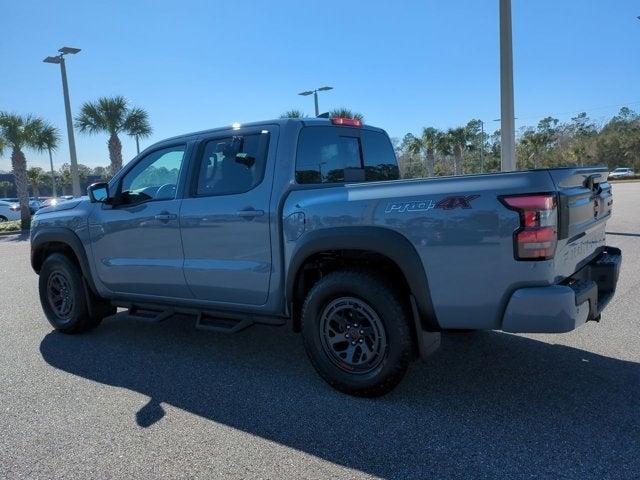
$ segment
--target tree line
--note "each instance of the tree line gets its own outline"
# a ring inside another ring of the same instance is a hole
[[[28,188],[29,196],[34,197],[44,196],[49,197],[72,194],[72,181],[71,168],[70,164],[66,162],[53,172],[55,183],[52,179],[52,172],[37,166],[27,168]],[[87,187],[91,182],[102,181],[108,181],[111,177],[111,168],[102,166],[90,167],[83,164],[78,164],[78,170],[81,187]],[[0,197],[11,197],[10,192],[13,191],[14,183],[7,181],[0,181]]]
[[[517,169],[547,168],[565,166],[604,165],[611,169],[618,167],[629,167],[640,173],[640,115],[627,107],[622,107],[616,116],[601,124],[593,121],[584,111],[564,123],[550,116],[539,121],[537,125],[521,128],[516,139]],[[403,179],[447,175],[474,174],[500,171],[500,157],[501,143],[500,129],[488,134],[481,120],[473,119],[463,126],[451,128],[445,131],[432,127],[425,127],[419,135],[408,133],[401,139],[393,139]]]

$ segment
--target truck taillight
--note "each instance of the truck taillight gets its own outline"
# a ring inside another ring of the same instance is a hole
[[[547,260],[554,256],[557,243],[557,208],[555,195],[549,194],[540,194],[538,195],[513,196],[502,197],[502,202],[509,208],[518,212],[520,216],[520,227],[514,232],[514,245],[516,260]]]

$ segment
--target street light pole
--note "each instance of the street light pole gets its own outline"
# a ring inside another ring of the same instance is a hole
[[[315,112],[315,116],[317,117],[319,116],[319,112],[318,95],[317,90],[314,90],[314,94]]]
[[[512,171],[516,169],[515,146],[514,90],[513,89],[513,63],[512,38],[511,0],[499,0],[500,20],[500,75],[501,97],[501,171]]]
[[[55,199],[57,196],[56,186],[55,173],[54,167],[53,165],[52,152],[51,148],[48,148],[49,157],[50,161],[50,165],[52,184],[52,195]]]
[[[72,192],[74,197],[81,197],[81,192],[74,134],[69,94],[64,54],[74,54],[79,53],[80,49],[69,47],[64,47],[59,50],[59,55],[52,57],[48,57],[44,59],[44,63],[56,63],[60,64],[62,80],[66,119],[68,135],[68,139],[70,155],[70,167],[72,179]]]
[[[307,96],[312,94],[314,95],[315,115],[317,117],[321,114],[319,113],[318,92],[321,91],[325,91],[333,89],[333,87],[325,86],[312,90],[302,92],[298,94],[302,96]]]
[[[481,119],[480,121],[481,125],[481,138],[480,153],[481,173],[484,173],[484,148],[485,144],[484,139],[484,123]]]
[[[61,62],[60,62],[63,90],[65,109],[68,134],[68,140],[70,153],[70,157],[72,180],[72,188],[73,196],[77,197],[81,196],[78,167],[72,118],[66,71],[65,61],[64,57],[60,55]]]

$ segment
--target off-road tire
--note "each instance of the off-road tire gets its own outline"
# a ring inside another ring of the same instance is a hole
[[[305,349],[312,364],[321,377],[330,385],[338,390],[351,395],[366,397],[374,397],[384,395],[398,385],[404,376],[409,364],[414,356],[414,342],[408,310],[403,304],[397,292],[386,282],[372,273],[348,270],[331,272],[315,284],[309,292],[304,303],[301,314],[302,332]],[[386,347],[380,355],[379,363],[370,371],[365,373],[349,371],[350,364],[341,365],[327,348],[327,341],[322,341],[324,319],[329,308],[342,298],[353,299],[362,302],[374,312],[382,325],[384,332]]]
[[[39,294],[42,307],[49,322],[56,330],[68,334],[84,333],[98,326],[103,318],[115,313],[116,309],[107,301],[96,296],[86,284],[81,271],[75,262],[66,255],[59,253],[53,253],[46,258],[41,268],[39,276]],[[64,297],[68,303],[58,301],[60,296]]]

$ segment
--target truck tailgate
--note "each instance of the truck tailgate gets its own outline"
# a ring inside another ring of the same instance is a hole
[[[578,168],[552,168],[549,172],[556,187],[558,195],[558,241],[555,259],[555,266],[556,274],[560,277],[569,276],[595,256],[605,245],[605,225],[611,215],[613,199],[610,185],[607,181],[607,169],[603,167],[589,168]]]

